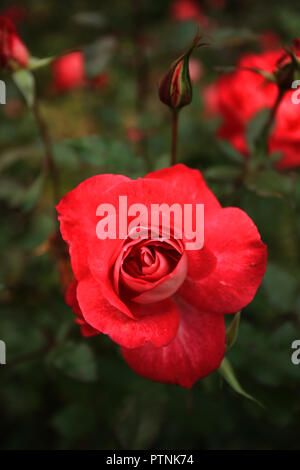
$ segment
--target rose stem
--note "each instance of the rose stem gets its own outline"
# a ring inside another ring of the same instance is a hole
[[[282,100],[285,94],[285,92],[279,89],[278,94],[276,100],[270,112],[270,114],[262,133],[263,137],[264,138],[266,147],[268,146],[268,139],[273,126],[277,111]]]
[[[58,203],[59,199],[59,180],[54,158],[52,148],[51,142],[46,124],[41,114],[39,104],[36,98],[32,108],[42,142],[44,147],[45,155],[44,166],[44,170],[49,173],[51,179],[53,192],[54,204]]]
[[[171,166],[175,164],[176,162],[177,149],[178,135],[178,112],[175,108],[172,111],[172,124],[171,147],[170,164]]]

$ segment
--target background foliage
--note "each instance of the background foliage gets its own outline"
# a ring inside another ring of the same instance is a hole
[[[150,382],[134,374],[121,358],[118,347],[103,335],[84,340],[73,320],[73,315],[63,298],[56,257],[46,242],[56,230],[50,182],[41,175],[44,153],[34,120],[14,84],[5,77],[8,87],[8,104],[0,107],[0,208],[2,220],[0,235],[1,257],[0,270],[1,293],[0,338],[7,342],[7,365],[0,367],[1,447],[11,449],[21,448],[124,449],[164,448],[181,449],[257,449],[299,448],[300,399],[300,367],[291,364],[291,343],[300,337],[300,219],[299,214],[300,192],[297,171],[275,174],[267,169],[251,182],[235,185],[241,163],[230,147],[217,141],[214,134],[219,119],[208,119],[203,110],[203,88],[218,76],[214,66],[232,65],[243,51],[260,51],[259,36],[266,30],[274,30],[287,45],[300,33],[299,1],[262,2],[258,0],[229,0],[223,9],[212,8],[211,2],[202,2],[205,12],[216,25],[211,32],[212,46],[195,53],[202,63],[203,77],[194,87],[193,104],[181,111],[179,156],[181,161],[204,172],[211,188],[225,206],[235,205],[244,209],[256,223],[270,252],[267,273],[255,299],[242,313],[238,341],[228,355],[242,386],[265,405],[265,409],[237,394],[215,373],[198,383],[189,391],[179,387]],[[169,65],[186,47],[194,36],[195,25],[192,21],[173,22],[169,13],[170,1],[157,2],[145,1],[140,2],[77,0],[71,2],[26,0],[27,19],[19,27],[23,40],[34,56],[47,57],[74,48],[98,44],[87,55],[87,68],[106,72],[110,78],[106,86],[97,90],[85,89],[58,95],[54,94],[51,85],[51,67],[46,67],[35,72],[42,111],[53,139],[56,163],[59,170],[62,195],[89,176],[103,172],[123,173],[133,178],[144,175],[148,170],[168,165],[170,122],[168,109],[157,99],[157,82]],[[249,132],[249,140],[255,133],[256,119]],[[1,7],[11,6],[12,2],[1,2]]]

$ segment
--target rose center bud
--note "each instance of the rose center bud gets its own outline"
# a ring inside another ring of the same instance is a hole
[[[160,301],[169,297],[175,293],[184,281],[187,271],[187,259],[182,242],[174,239],[140,239],[136,240],[127,240],[124,245],[123,249],[115,264],[114,271],[114,285],[117,292],[124,300],[130,300],[139,303],[151,303]]]
[[[154,263],[155,259],[155,252],[149,248],[147,247],[142,247],[140,250],[140,259],[142,267],[148,267],[152,265]]]

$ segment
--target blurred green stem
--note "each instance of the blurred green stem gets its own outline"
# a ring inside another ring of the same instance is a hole
[[[179,114],[177,110],[173,109],[172,112],[172,116],[171,145],[170,164],[171,166],[175,164],[176,164],[177,149],[178,135],[178,114]]]
[[[279,90],[278,93],[275,103],[270,112],[269,118],[268,119],[264,127],[263,132],[262,134],[266,151],[267,155],[268,153],[268,140],[274,124],[277,111],[285,94],[285,91]]]
[[[59,179],[52,150],[52,146],[46,123],[45,122],[41,114],[39,104],[36,98],[32,108],[39,132],[44,148],[45,154],[44,167],[44,171],[48,173],[50,177],[52,184],[53,194],[55,206],[57,204],[60,198],[59,191]]]

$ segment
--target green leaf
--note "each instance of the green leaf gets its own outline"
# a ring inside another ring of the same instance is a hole
[[[7,177],[1,179],[0,184],[0,199],[6,200],[12,207],[23,207],[25,212],[32,210],[35,206],[38,201],[44,181],[44,174],[40,173],[36,178],[29,187],[24,187],[18,182]]]
[[[263,281],[263,286],[270,304],[278,310],[283,313],[293,309],[296,297],[298,286],[297,278],[293,273],[288,271],[285,267],[269,262],[267,268]]]
[[[95,359],[90,347],[86,344],[77,344],[71,341],[65,343],[59,344],[57,348],[50,353],[49,358],[49,362],[62,371],[68,376],[83,382],[94,382],[97,378],[97,368]]]
[[[247,188],[257,194],[264,197],[290,197],[292,190],[292,184],[291,180],[288,175],[282,174],[272,169],[258,172],[254,172],[249,174],[245,182]]]
[[[219,139],[217,142],[218,147],[219,147],[221,152],[230,160],[234,163],[240,164],[244,164],[245,162],[245,156],[241,154],[228,142],[224,140]]]
[[[62,409],[55,413],[55,414],[51,420],[51,423],[55,430],[60,434],[72,440],[78,439],[87,435],[93,431],[97,424],[97,416],[92,408],[88,406],[84,403],[71,403],[67,405]]]
[[[24,159],[28,158],[28,154],[33,151],[31,146],[30,148],[30,152],[28,152],[23,146],[21,147],[13,148],[8,150],[1,154],[0,165],[0,172],[4,171],[11,165],[12,165],[18,161]]]
[[[45,180],[44,173],[41,173],[36,179],[25,193],[23,196],[23,207],[25,211],[25,212],[29,211],[33,209],[37,203]]]
[[[269,159],[271,164],[274,164],[279,161],[282,157],[283,156],[281,152],[275,152],[269,155]]]
[[[225,357],[222,362],[220,367],[219,367],[218,371],[222,378],[239,394],[252,401],[253,401],[264,408],[264,406],[257,400],[243,389],[239,383],[236,377],[233,369],[228,359]]]
[[[15,83],[20,91],[24,97],[28,106],[31,107],[33,106],[35,98],[35,82],[34,77],[30,70],[26,69],[21,69],[17,71],[12,75],[12,76]]]
[[[19,183],[12,179],[7,177],[0,179],[0,200],[4,200],[8,203],[13,207],[15,207],[19,205],[21,199],[23,194],[24,194],[24,189]]]
[[[99,168],[102,172],[113,173],[121,173],[133,177],[137,177],[143,175],[145,171],[143,159],[134,156],[130,147],[126,142],[115,140],[105,139],[99,136],[95,135],[76,139],[67,139],[61,142],[70,148],[79,159],[79,160],[87,165]]]
[[[249,123],[247,127],[246,138],[247,143],[251,153],[254,153],[257,147],[259,140],[263,137],[262,135],[266,124],[270,114],[270,109],[266,108],[258,112],[254,117]]]
[[[31,70],[35,70],[46,66],[50,64],[56,58],[55,56],[43,58],[39,58],[31,56],[30,58],[29,65],[29,69]]]
[[[237,339],[239,329],[241,312],[238,312],[234,317],[229,326],[227,327],[226,332],[226,345],[227,349],[230,349],[235,343]]]
[[[241,168],[239,167],[224,165],[218,165],[220,166],[216,166],[212,167],[205,171],[205,177],[209,179],[230,181],[234,181],[241,176]]]
[[[117,438],[125,449],[146,449],[152,446],[160,434],[163,424],[167,399],[166,390],[163,386],[148,383],[146,388],[137,388],[134,393],[128,394],[123,401],[121,409],[117,416],[115,427]]]

